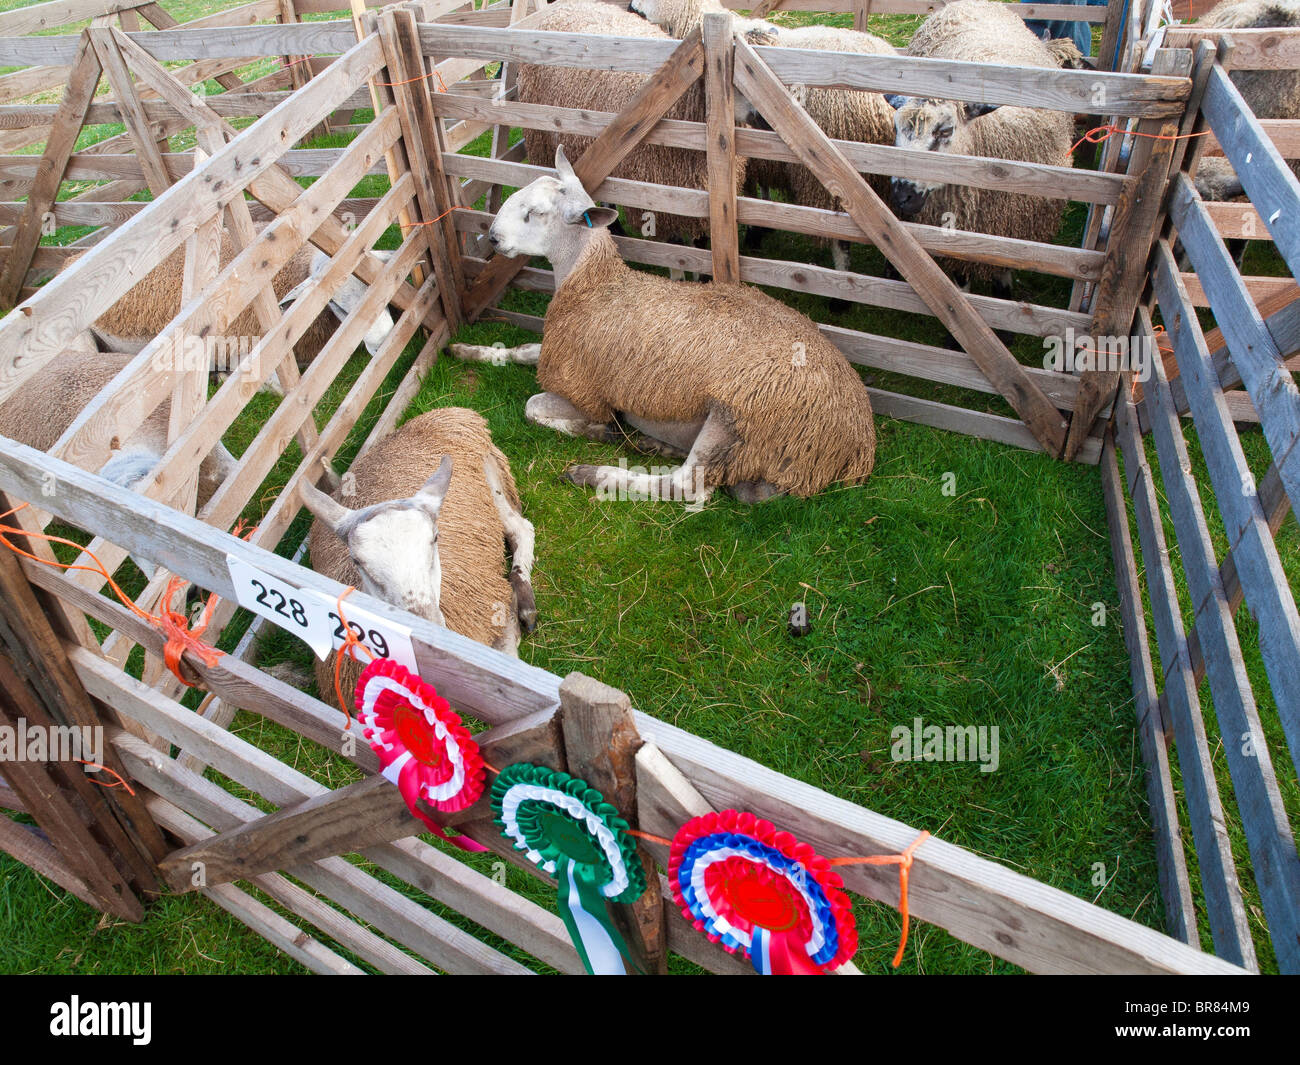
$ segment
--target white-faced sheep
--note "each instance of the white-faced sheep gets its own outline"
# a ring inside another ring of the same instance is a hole
[[[894,139],[894,112],[880,92],[803,87],[796,97],[816,124],[832,139],[874,144],[892,144]],[[894,55],[894,47],[878,36],[846,28],[817,25],[786,27],[732,16],[734,30],[744,33],[749,43],[810,50]],[[800,164],[756,159],[749,162],[747,186],[750,190],[779,190],[794,204],[834,211],[843,211],[843,205],[810,170]],[[630,9],[666,30],[673,38],[682,38],[700,26],[706,13],[732,13],[716,0],[631,0]],[[830,245],[836,268],[848,269],[848,243],[834,240]],[[889,177],[874,175],[867,179],[882,197],[887,195]],[[751,122],[758,118],[751,113],[744,113]]]
[[[416,417],[362,455],[352,466],[352,475],[332,497],[305,483],[300,490],[303,502],[316,517],[309,535],[310,562],[316,571],[506,653],[516,655],[521,628],[531,632],[537,618],[531,578],[535,542],[533,526],[523,515],[508,459],[494,446],[484,417],[464,408],[440,408]],[[334,656],[315,666],[321,695],[333,690]],[[363,666],[347,658],[342,667],[344,691],[352,691]],[[508,577],[503,576],[503,547],[510,546],[512,562]]]
[[[104,387],[131,361],[130,355],[96,353],[92,339],[83,334],[73,345],[52,360],[0,405],[0,435],[47,453],[76,418]],[[118,447],[97,473],[130,490],[156,466],[167,450],[171,400],[166,400]],[[198,480],[198,506],[202,507],[237,466],[236,461],[220,441],[201,462]],[[150,579],[155,571],[152,563],[137,557],[137,565]]]
[[[185,257],[184,247],[177,249],[134,286],[94,323],[92,330],[107,351],[137,353],[180,313]],[[339,322],[365,298],[366,286],[351,274],[332,298],[328,308],[320,313],[295,344],[295,357],[301,366],[309,365],[333,334]],[[330,256],[306,244],[296,252],[273,279],[273,291],[278,301],[288,302],[312,279],[319,276],[331,264]],[[263,332],[253,307],[246,307],[225,329],[226,338],[259,338]],[[393,327],[392,317],[386,307],[377,317],[364,339],[372,355]],[[223,269],[234,259],[238,251],[229,232],[223,234],[219,263]]]
[[[517,91],[519,101],[607,112],[620,112],[647,83],[647,76],[626,72],[525,65],[519,69]],[[562,0],[550,7],[534,27],[539,30],[668,40],[668,34],[627,10],[597,0]],[[708,189],[707,159],[704,152],[642,143],[613,170],[614,177],[693,189]],[[529,128],[524,135],[528,161],[543,166],[553,158],[561,142],[574,158],[582,155],[592,138]],[[708,234],[709,219],[656,213],[653,235],[661,239],[677,239],[689,245]],[[672,119],[703,121],[705,116],[704,84],[700,78],[665,115]],[[736,158],[735,180],[738,193],[744,187],[745,159]]]
[[[1057,111],[892,95],[888,98],[895,108],[895,145],[915,150],[1022,161],[1059,166],[1072,166],[1073,115]],[[901,216],[920,223],[1038,242],[1052,242],[1059,228],[1066,201],[938,181],[895,178],[891,183],[893,208]],[[985,0],[958,0],[926,18],[907,48],[907,55],[938,59],[997,63],[1001,65],[1050,68],[1059,67],[1066,52],[1062,43],[1040,41],[1006,5]],[[1012,270],[987,264],[949,262],[948,266],[967,281],[977,277],[992,280],[998,295],[1010,295]]]
[[[676,282],[631,269],[623,263],[606,228],[616,216],[612,210],[595,206],[560,150],[555,158],[558,177],[541,177],[506,201],[488,233],[499,255],[544,255],[554,265],[557,289],[546,313],[543,342],[513,351],[455,344],[451,353],[466,359],[536,363],[543,393],[531,397],[525,411],[530,421],[605,440],[616,415],[659,444],[689,452],[682,466],[657,474],[612,467],[576,466],[566,472],[574,483],[642,497],[703,503],[717,486],[729,486],[737,497],[751,502],[784,492],[807,497],[838,481],[857,484],[868,478],[874,464],[875,434],[869,395],[860,377],[811,320],[756,289],[738,284]]]

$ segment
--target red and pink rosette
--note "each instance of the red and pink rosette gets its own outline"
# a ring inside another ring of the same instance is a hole
[[[359,678],[355,693],[355,704],[366,740],[379,758],[382,774],[398,787],[410,811],[440,837],[448,839],[440,827],[418,808],[422,798],[431,808],[451,813],[472,806],[485,791],[485,768],[477,744],[447,701],[438,695],[434,687],[389,658],[371,660]],[[450,840],[465,849],[486,849],[460,835]]]
[[[857,948],[856,923],[840,877],[812,847],[751,814],[728,810],[691,819],[673,837],[667,874],[674,899],[693,926],[732,953],[743,952],[762,974],[817,974],[831,971],[852,958]]]

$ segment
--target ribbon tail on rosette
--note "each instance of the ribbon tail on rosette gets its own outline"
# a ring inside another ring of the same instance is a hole
[[[557,887],[559,912],[588,975],[627,975],[629,951],[624,940],[613,924],[606,901],[596,881],[597,873],[589,866],[566,859],[557,870]]]
[[[463,835],[448,835],[443,827],[422,811],[419,805],[419,778],[414,769],[416,763],[408,751],[382,770],[383,775],[397,786],[411,814],[424,823],[432,833],[444,841],[450,843],[467,852],[486,852],[489,848]]]
[[[752,932],[751,960],[757,973],[761,975],[824,975],[823,970],[810,960],[797,928],[776,932],[755,925]]]

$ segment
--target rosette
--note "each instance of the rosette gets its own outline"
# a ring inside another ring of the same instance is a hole
[[[688,921],[730,952],[744,952],[760,974],[820,974],[834,969],[851,959],[857,948],[856,923],[840,878],[813,848],[751,814],[729,810],[691,819],[675,834],[670,851],[668,877],[673,896]]]
[[[570,774],[527,763],[517,763],[504,769],[492,786],[491,799],[494,814],[504,836],[533,863],[556,878],[558,908],[587,971],[593,974],[626,974],[627,946],[609,918],[608,902],[631,903],[645,891],[644,872],[625,820],[600,792]]]
[[[395,662],[387,658],[372,660],[361,674],[355,692],[355,705],[365,738],[379,758],[382,774],[398,787],[410,811],[440,837],[468,850],[481,851],[487,849],[463,836],[448,837],[441,827],[418,807],[421,798],[432,808],[450,813],[467,808],[480,799],[485,787],[485,768],[476,743],[446,700],[429,684]]]

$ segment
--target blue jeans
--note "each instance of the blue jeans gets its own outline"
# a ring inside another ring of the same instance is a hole
[[[1054,20],[1030,20],[1025,24],[1036,36],[1054,39],[1059,38],[1071,38],[1084,56],[1089,56],[1092,51],[1092,24],[1087,22]],[[1105,6],[1108,0],[1055,0],[1059,3],[1086,4],[1097,6]]]

